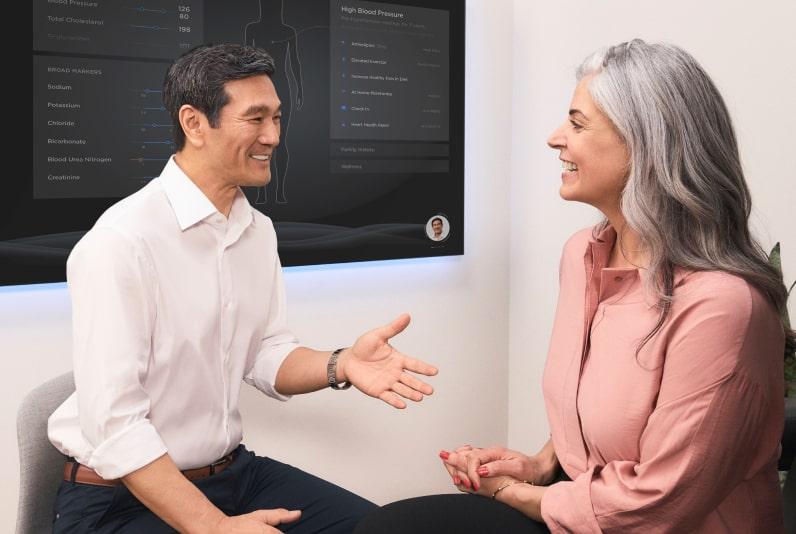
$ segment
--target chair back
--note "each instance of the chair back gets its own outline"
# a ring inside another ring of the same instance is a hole
[[[47,427],[48,418],[75,390],[73,374],[69,372],[54,378],[35,388],[23,400],[17,413],[17,429],[20,471],[20,482],[16,534],[36,534],[46,532],[52,532],[54,504],[58,488],[63,477],[63,467],[66,457],[51,444],[48,438]]]

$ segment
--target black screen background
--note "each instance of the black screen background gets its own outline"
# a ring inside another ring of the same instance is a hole
[[[285,0],[285,19],[299,31],[299,54],[307,60],[302,69],[305,97],[303,110],[292,114],[290,132],[291,172],[287,185],[288,204],[275,203],[275,193],[269,184],[267,203],[254,206],[273,219],[278,234],[280,258],[286,266],[463,254],[464,153],[464,1],[449,0],[410,1],[392,0],[390,4],[449,10],[450,64],[450,169],[448,173],[387,174],[329,174],[329,3],[325,0]],[[0,285],[65,281],[65,260],[75,242],[117,198],[34,199],[32,173],[32,128],[12,135],[7,158],[19,163],[7,165],[0,223]],[[256,17],[257,2],[206,0],[204,7],[204,42],[242,42],[241,22]],[[450,236],[442,243],[431,242],[424,233],[428,219],[442,213],[450,222]],[[31,56],[21,51],[7,62],[10,71],[19,74],[21,88],[33,82]],[[254,204],[256,191],[245,191]],[[150,60],[163,65],[164,72],[169,61]],[[31,14],[19,13],[20,21]],[[21,95],[19,105],[22,110],[25,100]]]

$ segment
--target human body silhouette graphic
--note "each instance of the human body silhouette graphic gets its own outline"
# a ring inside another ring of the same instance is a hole
[[[258,19],[247,24],[245,28],[244,43],[266,49],[272,55],[276,64],[276,70],[271,79],[281,100],[282,120],[283,127],[281,141],[274,153],[271,170],[277,203],[287,203],[286,184],[290,158],[289,151],[289,134],[292,111],[301,109],[303,105],[303,87],[296,29],[284,21],[284,0],[258,0]],[[265,204],[268,200],[266,187],[258,187],[255,204]]]

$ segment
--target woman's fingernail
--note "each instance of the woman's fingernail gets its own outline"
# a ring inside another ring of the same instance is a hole
[[[488,474],[488,468],[484,466],[482,466],[477,469],[477,473],[481,476],[487,476]]]
[[[455,485],[459,485],[460,484],[460,480],[458,476],[455,476],[453,480]]]
[[[439,457],[443,459],[443,460],[447,460],[448,459],[450,455],[449,452],[443,450],[439,452]]]
[[[478,491],[479,487],[479,486],[477,482],[473,482],[473,487],[475,491]]]
[[[471,485],[468,479],[464,478],[466,479],[462,479],[463,484],[469,489],[471,486]]]

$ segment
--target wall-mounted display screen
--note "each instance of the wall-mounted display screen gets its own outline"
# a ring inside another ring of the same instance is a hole
[[[463,254],[464,2],[460,0],[405,1],[317,0],[35,0],[33,4],[32,89],[32,138],[29,170],[7,179],[10,209],[0,224],[0,284],[16,284],[64,280],[65,262],[71,248],[106,208],[156,177],[174,150],[171,121],[162,104],[161,89],[165,71],[174,57],[201,43],[233,42],[257,45],[271,52],[278,70],[272,78],[282,102],[282,138],[272,161],[272,179],[268,186],[245,191],[252,204],[275,221],[283,265],[296,265]]]

